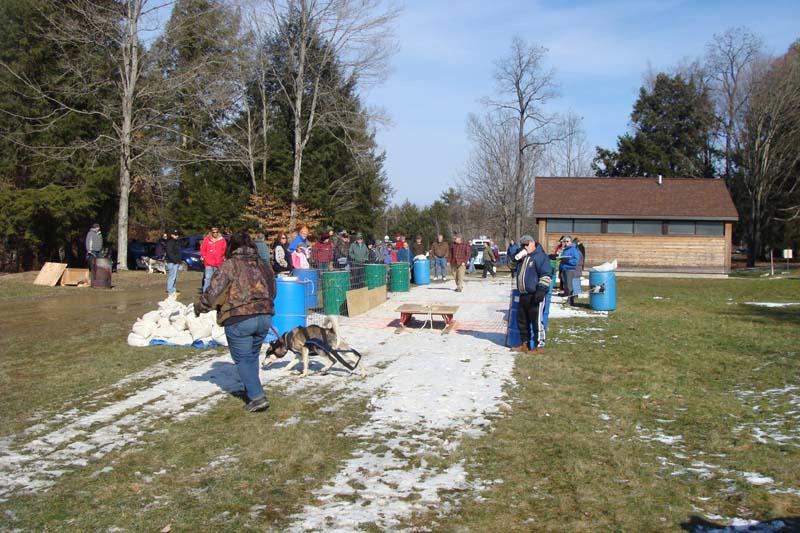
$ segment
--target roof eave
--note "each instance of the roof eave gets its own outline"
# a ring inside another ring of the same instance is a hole
[[[739,220],[738,216],[734,217],[730,216],[716,216],[712,217],[706,216],[685,216],[663,215],[629,215],[593,214],[588,215],[583,214],[545,213],[538,213],[534,212],[532,216],[536,218],[571,219],[599,219],[622,220],[631,220],[635,219],[642,220],[689,220],[710,221],[735,222]]]

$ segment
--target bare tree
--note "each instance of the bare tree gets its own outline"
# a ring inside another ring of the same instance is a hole
[[[525,156],[527,152],[546,145],[557,139],[552,135],[551,126],[557,122],[557,115],[548,113],[544,108],[545,104],[556,96],[556,87],[553,70],[545,70],[543,63],[547,50],[539,46],[526,44],[520,37],[512,38],[510,55],[500,60],[496,66],[495,77],[499,98],[485,98],[485,104],[502,115],[502,120],[513,123],[516,130],[516,149],[519,155],[515,158],[513,201],[514,236],[518,238],[522,232],[523,222],[527,214],[526,207],[529,203],[525,188],[528,171],[526,164],[531,159]]]
[[[743,215],[748,243],[748,264],[752,266],[761,250],[764,232],[770,220],[776,218],[786,220],[800,218],[800,204],[797,200],[797,194],[800,189],[797,172],[800,167],[800,65],[800,49],[790,51],[785,57],[768,62],[763,59],[751,75],[756,78],[750,81],[751,95],[742,130],[742,170],[738,173],[734,190],[740,198],[740,205],[748,206]]]
[[[582,127],[582,117],[570,110],[560,121],[555,128],[555,134],[556,140],[547,147],[545,155],[545,168],[550,175],[571,177],[591,175],[591,164],[593,156],[592,150],[586,139],[586,135]]]
[[[265,0],[265,6],[284,56],[281,62],[271,62],[273,78],[279,86],[280,92],[291,112],[294,124],[294,160],[292,180],[292,223],[295,216],[300,189],[303,154],[313,131],[318,127],[332,126],[347,123],[352,110],[339,106],[338,87],[329,85],[326,78],[334,69],[339,71],[341,80],[362,84],[380,81],[384,78],[389,56],[393,48],[390,26],[398,12],[394,7],[384,5],[384,0]]]
[[[742,27],[728,29],[723,34],[715,34],[710,42],[706,45],[706,69],[712,81],[711,87],[716,95],[717,114],[724,138],[725,177],[729,184],[733,174],[733,156],[750,93],[750,86],[748,82],[749,70],[762,53],[763,41],[759,36]]]
[[[481,116],[471,114],[468,119],[467,134],[472,143],[472,148],[464,172],[460,179],[460,186],[464,196],[471,204],[481,204],[486,206],[488,219],[496,225],[503,239],[510,238],[515,230],[515,203],[513,199],[517,190],[516,173],[518,168],[517,159],[520,155],[518,148],[517,130],[513,122],[501,120],[495,113]],[[526,169],[523,187],[524,191],[532,191],[534,165],[529,162],[522,167]],[[529,150],[522,155],[529,158],[535,151]]]

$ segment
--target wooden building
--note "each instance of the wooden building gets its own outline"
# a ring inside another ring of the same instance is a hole
[[[739,217],[724,181],[719,179],[658,178],[537,177],[535,187],[533,215],[536,219],[538,238],[548,253],[552,253],[562,235],[570,235],[581,240],[586,246],[586,268],[616,259],[620,271],[726,273],[730,270],[732,238],[732,225]]]

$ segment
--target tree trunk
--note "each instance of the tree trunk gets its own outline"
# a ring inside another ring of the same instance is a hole
[[[121,77],[122,82],[121,125],[119,132],[121,153],[120,160],[119,205],[118,209],[117,270],[127,270],[128,227],[129,211],[129,199],[131,183],[132,145],[133,115],[134,111],[135,89],[139,74],[138,55],[138,18],[141,12],[141,5],[138,0],[128,4],[128,23],[126,39],[122,48],[123,59]]]

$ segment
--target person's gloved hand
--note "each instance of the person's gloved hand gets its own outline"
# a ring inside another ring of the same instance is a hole
[[[540,303],[544,301],[548,291],[548,289],[539,285],[536,289],[533,300],[535,304]]]
[[[516,261],[520,261],[529,254],[527,250],[523,248],[514,256],[514,260]]]
[[[195,302],[193,305],[193,308],[195,317],[199,317],[202,312],[202,310],[199,302]]]
[[[552,280],[550,276],[542,276],[539,280],[539,284],[548,287],[550,286]]]

